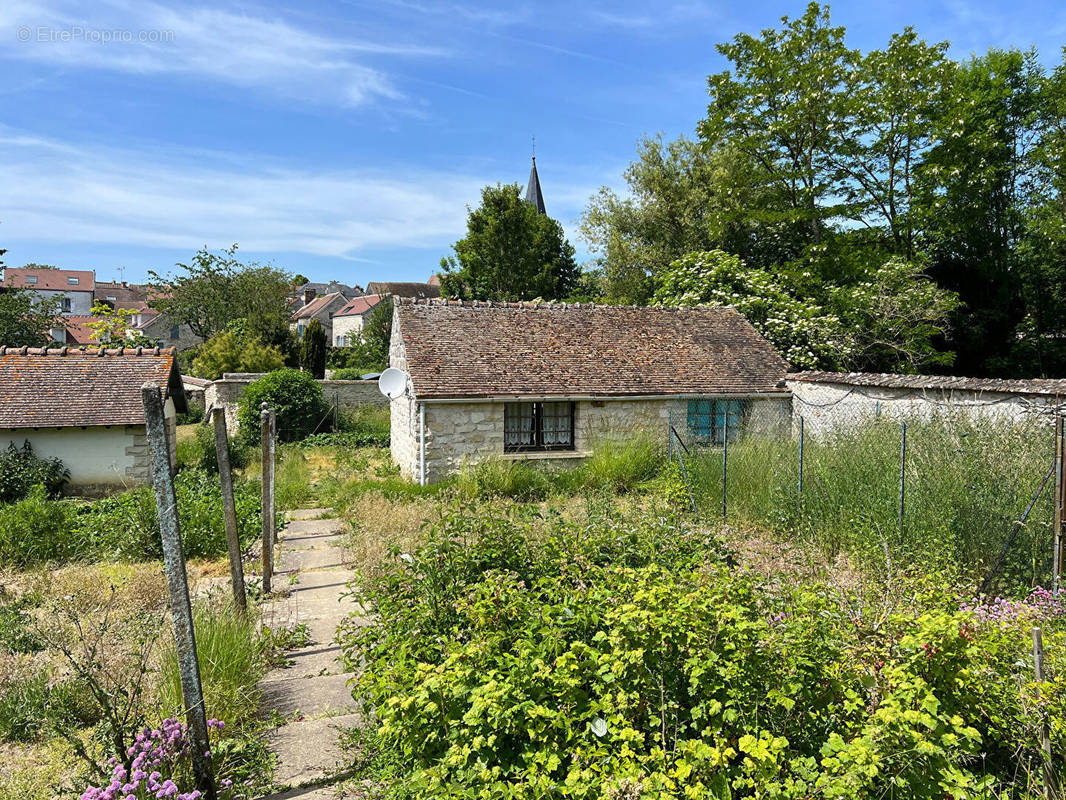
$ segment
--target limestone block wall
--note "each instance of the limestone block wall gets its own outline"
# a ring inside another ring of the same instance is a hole
[[[958,418],[1018,422],[1053,413],[1060,406],[1057,398],[1047,396],[952,390],[922,390],[789,380],[788,385],[794,397],[794,424],[798,425],[799,416],[803,416],[806,433],[827,433],[878,418],[907,419]]]
[[[409,380],[408,391],[402,396],[390,401],[390,448],[393,462],[399,466],[402,474],[405,478],[418,481],[420,477],[419,448],[417,410]],[[390,342],[389,366],[407,371],[406,353],[394,312],[394,320]]]

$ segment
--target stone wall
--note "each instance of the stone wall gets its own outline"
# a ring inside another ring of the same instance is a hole
[[[419,445],[417,408],[408,380],[408,390],[403,396],[390,400],[390,448],[393,462],[399,466],[401,473],[406,479],[420,480]],[[395,308],[389,358],[390,366],[407,372],[406,353],[395,316]]]
[[[204,398],[205,408],[209,409],[221,405],[225,410],[227,428],[231,435],[235,435],[238,427],[237,406],[247,386],[264,374],[246,373],[225,373],[222,378],[211,383],[204,388]],[[343,410],[353,410],[366,405],[385,406],[389,401],[380,393],[376,381],[349,381],[319,380],[325,400]]]
[[[575,465],[588,456],[599,442],[610,441],[621,443],[633,440],[635,436],[646,436],[666,448],[669,441],[669,426],[672,422],[684,438],[686,434],[688,399],[606,399],[575,401],[575,450],[504,454],[504,403],[496,401],[425,403],[426,478],[431,483],[455,473],[464,466],[491,458],[531,461],[554,467]],[[417,480],[419,473],[417,404],[405,397],[392,402],[392,455],[405,477]],[[750,399],[751,410],[747,418],[752,427],[761,428],[773,425],[774,429],[787,431],[790,412],[789,398]]]
[[[1049,396],[961,390],[920,390],[905,388],[860,386],[849,384],[788,380],[788,386],[793,393],[794,425],[803,416],[806,432],[817,435],[883,417],[898,419],[964,418],[970,420],[997,420],[1017,422],[1049,414],[1060,408],[1059,398]]]

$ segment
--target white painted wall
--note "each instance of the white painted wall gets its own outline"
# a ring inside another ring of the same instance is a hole
[[[365,319],[365,315],[345,315],[347,316],[334,317],[332,321],[333,327],[333,342],[334,346],[352,346],[363,330]],[[338,342],[338,337],[347,337],[342,341]]]
[[[69,311],[62,311],[66,315],[90,315],[93,303],[93,294],[91,290],[87,291],[71,290],[73,291],[36,289],[32,287],[27,287],[33,292],[37,299],[49,299],[55,297],[66,297],[71,299],[71,307]]]
[[[931,419],[937,417],[960,417],[973,420],[996,420],[1019,422],[1053,412],[1059,405],[1059,399],[1048,396],[953,390],[923,390],[790,380],[786,382],[793,395],[794,425],[802,415],[806,433],[826,433],[873,419],[887,417],[895,419]]]

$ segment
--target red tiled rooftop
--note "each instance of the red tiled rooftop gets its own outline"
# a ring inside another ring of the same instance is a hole
[[[782,393],[787,364],[741,314],[730,308],[623,307],[580,304],[496,304],[397,300],[397,319],[416,396],[423,398],[510,396],[594,396]]]
[[[367,295],[352,299],[334,315],[335,317],[350,316],[356,316],[366,314],[385,298],[380,295]]]
[[[174,350],[133,348],[97,350],[0,347],[0,428],[53,428],[90,426],[143,425],[145,421],[140,387],[147,382],[159,384],[164,389],[164,397],[172,397],[179,411],[186,408],[180,375],[175,366]]]
[[[40,269],[7,268],[4,275],[3,285],[8,287],[63,291],[94,291],[95,285],[94,271],[88,270]],[[37,279],[35,283],[27,283],[26,278],[34,275]],[[67,278],[78,278],[78,284],[70,284]]]

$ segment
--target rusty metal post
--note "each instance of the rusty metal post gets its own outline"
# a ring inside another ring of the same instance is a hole
[[[182,545],[175,487],[170,462],[162,394],[159,385],[148,383],[142,386],[142,400],[145,412],[146,430],[149,447],[152,480],[155,493],[158,520],[173,623],[180,680],[186,719],[192,744],[192,763],[196,787],[207,800],[215,800],[216,791],[209,751],[208,733],[184,555]]]
[[[802,505],[804,469],[805,424],[804,419],[801,415],[799,418],[799,440],[798,463],[797,508],[798,514],[802,515]]]
[[[1040,736],[1043,766],[1043,783],[1044,797],[1051,800],[1057,796],[1056,787],[1056,779],[1048,720],[1043,710],[1039,708],[1041,694],[1040,685],[1045,681],[1044,662],[1044,650],[1041,627],[1034,627],[1032,631],[1033,654],[1036,684],[1035,693],[1040,719]]]
[[[235,603],[242,613],[246,610],[247,601],[234,496],[228,437],[226,426],[224,409],[216,406],[212,411],[212,419],[223,506],[226,536],[231,575],[232,590]]]
[[[907,426],[905,420],[901,424],[900,458],[899,499],[899,529],[902,533],[904,529],[906,483],[905,476],[907,449]]]
[[[262,532],[262,570],[263,592],[268,595],[272,590],[274,537],[273,524],[273,497],[274,481],[273,481],[270,437],[270,413],[265,402],[261,405],[261,471],[262,475],[261,486]]]
[[[1056,415],[1055,432],[1055,484],[1054,501],[1052,590],[1058,592],[1061,587],[1061,577],[1063,569],[1063,528],[1066,499],[1066,455],[1066,443],[1064,427],[1064,419],[1062,415]]]

